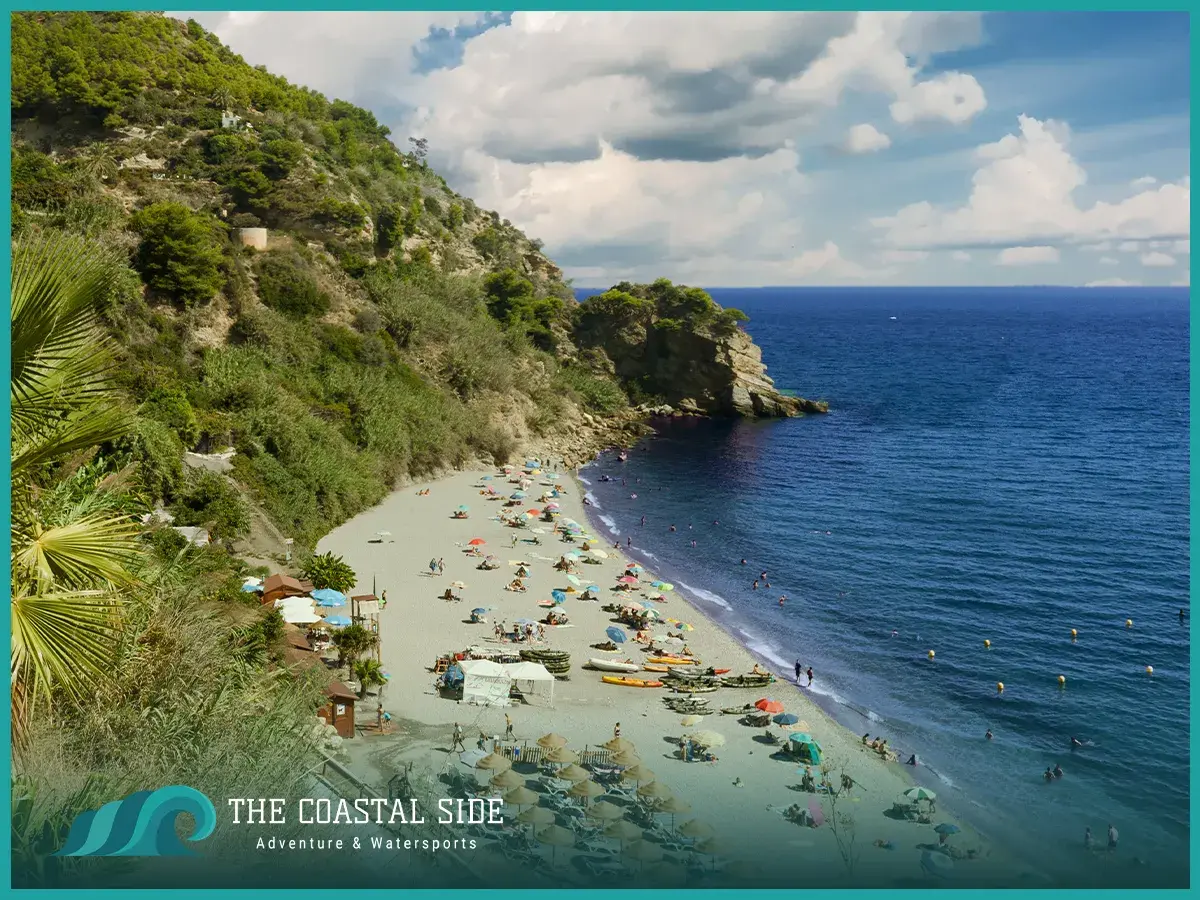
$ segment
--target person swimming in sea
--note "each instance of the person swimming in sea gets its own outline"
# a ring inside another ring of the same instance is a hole
[[[743,558],[743,559],[740,560],[740,564],[744,566],[747,565],[747,560]]]
[[[985,739],[989,740],[993,740],[993,734],[989,727],[985,733]]]
[[[1070,739],[1070,745],[1072,750],[1083,746],[1083,742],[1076,738],[1073,735]]]
[[[1054,775],[1051,768],[1048,766],[1043,775],[1044,781],[1048,783],[1054,781]]]
[[[1056,763],[1053,770],[1053,776],[1056,778],[1062,778],[1064,773],[1060,765]]]
[[[752,586],[752,590],[757,590],[759,586],[759,584],[758,580],[754,580]]]
[[[671,532],[675,532],[677,531],[676,527],[673,523],[671,526],[670,524],[669,531]]]

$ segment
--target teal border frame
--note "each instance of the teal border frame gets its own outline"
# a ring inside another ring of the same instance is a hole
[[[517,7],[521,10],[676,11],[872,10],[991,11],[1021,10],[1054,11],[1131,11],[1142,6],[1129,0],[1091,0],[1041,4],[1027,0],[974,4],[955,2],[880,3],[856,4],[839,0],[811,5],[783,0],[749,0],[745,4],[730,0],[656,0],[646,3],[612,0],[606,3],[566,0],[560,3],[526,2]],[[374,0],[351,0],[346,5],[310,0],[216,3],[206,0],[178,4],[181,11],[406,11],[488,10],[496,7],[436,0],[409,3]],[[103,3],[60,0],[44,3],[7,2],[7,12],[42,10],[159,10],[167,5],[159,3]],[[1200,353],[1200,339],[1195,332],[1196,302],[1191,299],[1189,402],[1195,402],[1200,392],[1195,366]],[[0,893],[18,897],[53,896],[55,892],[11,889],[11,851],[2,853]],[[0,42],[5,93],[11,93],[11,30],[6,28]],[[11,846],[11,791],[3,792],[0,832],[4,846]],[[0,730],[5,748],[0,769],[11,778],[11,721],[5,716]],[[588,898],[611,900],[613,890],[555,889],[568,900]],[[1190,544],[1190,599],[1194,610],[1200,567],[1194,536]],[[688,898],[750,896],[761,892],[746,890],[688,890]],[[492,900],[528,900],[528,890],[462,891],[486,896]],[[1090,896],[1090,892],[1046,889],[1012,891],[1024,897]],[[278,891],[230,889],[204,892],[235,898],[249,898],[282,893]],[[1002,892],[946,888],[937,890],[937,896],[951,898],[989,896]],[[1194,11],[1200,2],[1166,2],[1139,11]],[[662,900],[658,891],[629,889],[618,892],[622,900]],[[1189,474],[1191,521],[1197,520],[1199,479],[1194,469]],[[11,476],[6,466],[0,508],[8,520],[11,516]],[[1131,898],[1184,894],[1184,890],[1144,890],[1123,892]],[[73,896],[121,896],[129,892],[97,889],[64,891]],[[397,890],[352,889],[354,898],[392,897]],[[137,897],[170,898],[180,895],[181,889],[137,891]],[[1191,744],[1197,743],[1196,698],[1193,692],[1189,707]],[[11,399],[4,399],[3,435],[11,443]],[[0,252],[5,280],[11,280],[11,242]],[[836,890],[836,895],[878,898],[878,891],[861,889]],[[4,233],[11,233],[11,205],[0,205],[0,220]],[[10,184],[10,155],[0,156],[0,174],[6,187]],[[1194,819],[1197,775],[1194,765],[1190,767],[1191,807]],[[327,896],[327,890],[288,890],[289,895]],[[11,363],[9,340],[0,345],[0,354],[7,369]],[[445,890],[411,890],[405,895],[444,896]],[[804,899],[835,894],[832,890],[805,891]],[[801,897],[801,891],[771,891],[772,896]],[[1190,446],[1194,455],[1197,444],[1197,428],[1192,421]],[[1193,870],[1197,860],[1197,842],[1193,835],[1190,854]],[[6,129],[11,132],[11,105],[4,110]],[[7,631],[12,627],[9,608],[2,612]],[[1199,41],[1192,34],[1190,41],[1193,57]],[[6,581],[10,580],[10,563],[4,563]],[[11,297],[4,295],[3,304],[7,313]],[[1192,89],[1198,85],[1194,69],[1191,75]],[[1190,662],[1196,662],[1194,644]]]

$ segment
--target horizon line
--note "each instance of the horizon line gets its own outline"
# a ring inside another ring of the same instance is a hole
[[[719,285],[705,286],[703,290],[852,290],[856,289],[885,290],[1030,290],[1039,289],[1132,291],[1143,290],[1170,290],[1189,291],[1191,285],[1116,285],[1092,284],[1086,285],[1052,284],[974,285],[969,284],[953,285],[893,285],[865,284],[796,285],[778,284],[753,286]],[[604,285],[572,285],[572,290],[608,290],[620,281]]]

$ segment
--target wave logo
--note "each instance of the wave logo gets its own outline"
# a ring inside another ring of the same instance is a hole
[[[175,785],[152,791],[141,791],[82,814],[73,821],[65,844],[54,856],[89,857],[107,857],[196,856],[196,852],[184,845],[176,833],[176,818],[183,813],[189,813],[194,819],[193,831],[186,839],[191,842],[203,840],[211,835],[216,826],[216,811],[208,797],[189,786]]]

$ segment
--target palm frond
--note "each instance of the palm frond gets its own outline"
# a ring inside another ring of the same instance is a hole
[[[21,683],[28,693],[28,702],[47,694],[52,686],[60,687],[75,699],[82,697],[91,683],[103,676],[107,666],[119,607],[114,596],[102,590],[18,595],[11,601],[11,675],[14,683]]]
[[[138,523],[124,516],[89,515],[71,523],[45,528],[34,522],[30,541],[24,547],[14,547],[13,572],[28,573],[42,591],[55,584],[77,587],[89,587],[101,583],[115,585],[128,580],[127,566],[135,550],[135,542],[139,529]]]

